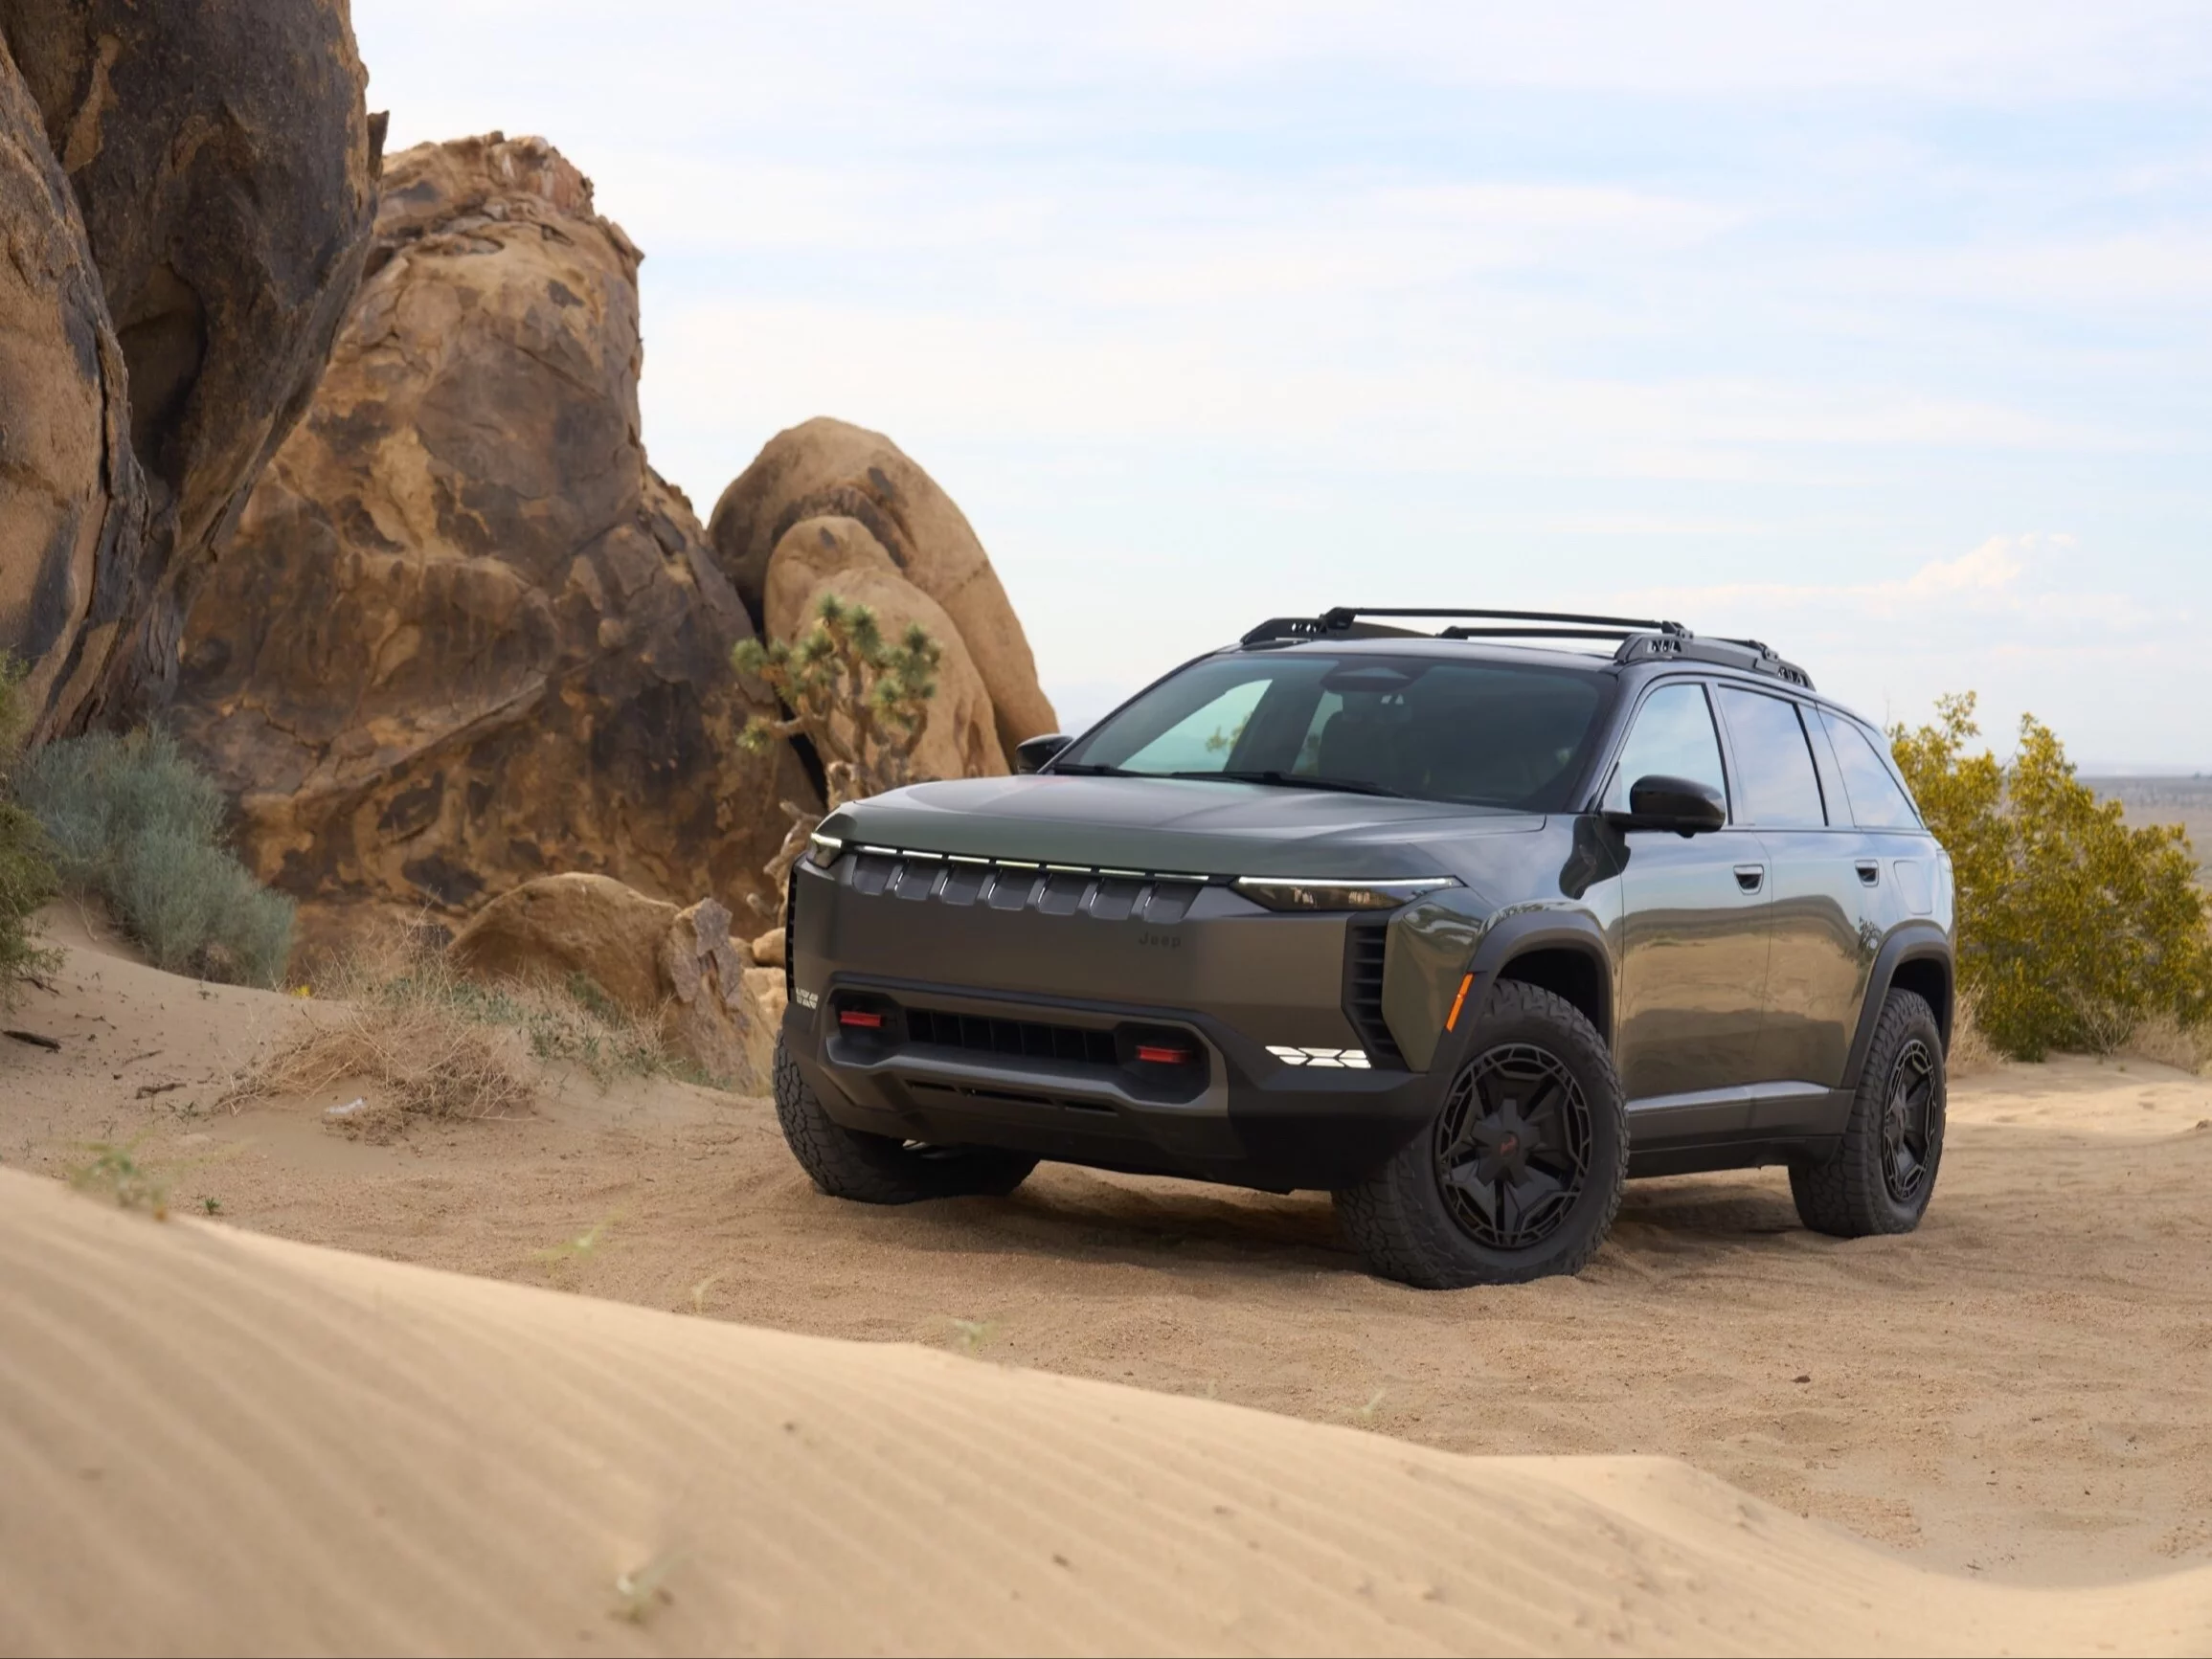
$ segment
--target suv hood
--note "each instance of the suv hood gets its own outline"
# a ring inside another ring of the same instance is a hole
[[[823,821],[822,833],[850,841],[908,850],[1165,873],[1355,878],[1436,874],[1447,868],[1425,845],[1435,839],[1532,832],[1545,824],[1542,815],[1281,786],[1188,779],[1070,776],[1046,773],[919,784],[841,807]]]

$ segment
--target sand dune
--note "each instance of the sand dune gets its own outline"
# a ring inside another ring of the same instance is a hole
[[[1473,1459],[1233,1406],[1027,1372],[930,1350],[772,1333],[351,1256],[190,1221],[152,1222],[23,1174],[2,1174],[0,1192],[0,1647],[7,1650],[1279,1651],[2200,1651],[2212,1642],[2212,1569],[2119,1589],[2054,1591],[1968,1582],[1930,1573],[1661,1458]]]

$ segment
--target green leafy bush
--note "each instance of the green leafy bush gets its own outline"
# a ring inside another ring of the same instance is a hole
[[[15,694],[20,676],[8,657],[0,654],[0,1008],[8,1005],[20,979],[49,967],[51,953],[37,944],[32,930],[32,916],[56,891],[54,872],[48,860],[45,839],[36,820],[11,798],[11,773],[21,737],[21,712]]]
[[[168,733],[148,729],[122,737],[102,733],[47,744],[22,766],[17,781],[18,797],[44,828],[60,881],[69,890],[100,897],[158,968],[213,979],[267,986],[280,983],[291,950],[293,902],[261,886],[224,844],[225,801],[217,785],[188,759]]]
[[[1940,699],[1934,724],[1891,732],[1896,757],[1928,822],[1954,862],[1961,985],[1990,1043],[2016,1059],[2039,1059],[2051,1048],[2111,1052],[2147,1022],[2170,1021],[2188,1031],[2212,1020],[2212,930],[2186,833],[2175,826],[2127,827],[2118,802],[2103,802],[2078,780],[2058,738],[2030,715],[2022,718],[2019,750],[2009,765],[1966,747],[1978,734],[1972,693]]]

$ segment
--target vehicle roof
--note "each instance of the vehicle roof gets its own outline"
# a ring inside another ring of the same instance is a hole
[[[1779,674],[1700,658],[1655,656],[1620,661],[1613,652],[1567,644],[1517,644],[1490,639],[1450,639],[1406,630],[1376,630],[1314,639],[1233,644],[1216,654],[1224,656],[1305,655],[1417,657],[1455,661],[1489,661],[1573,670],[1613,677],[1633,687],[1663,675],[1691,673],[1804,699],[1872,728],[1872,722],[1809,685],[1783,679]]]

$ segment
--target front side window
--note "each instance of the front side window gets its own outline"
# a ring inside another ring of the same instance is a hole
[[[1912,803],[1874,748],[1873,741],[1854,721],[1822,711],[1856,824],[1861,828],[1917,829],[1922,825]]]
[[[1813,755],[1795,703],[1725,685],[1718,692],[1737,765],[1740,821],[1773,828],[1823,827],[1827,822]]]
[[[1050,770],[1247,780],[1537,812],[1567,810],[1611,691],[1611,678],[1598,670],[1425,657],[1298,652],[1240,654],[1201,661],[1150,689],[1067,751]]]
[[[1706,785],[1727,800],[1726,778],[1716,731],[1704,687],[1691,682],[1661,685],[1644,701],[1624,747],[1605,804],[1609,811],[1627,811],[1633,786],[1642,778],[1658,775],[1682,778]]]

